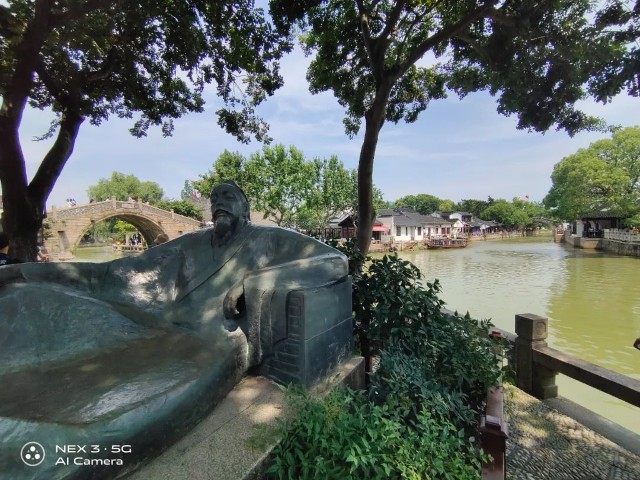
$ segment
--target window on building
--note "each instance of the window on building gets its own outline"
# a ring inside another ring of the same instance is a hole
[[[399,227],[396,227],[396,236],[401,236],[401,227],[397,226]]]
[[[421,227],[419,227],[421,226],[417,227],[417,235],[420,236],[421,234]]]

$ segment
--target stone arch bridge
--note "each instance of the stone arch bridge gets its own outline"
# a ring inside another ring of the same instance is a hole
[[[136,201],[126,201],[109,200],[60,209],[54,207],[48,212],[46,221],[50,227],[48,237],[44,241],[44,245],[52,260],[72,258],[71,250],[77,246],[87,230],[95,224],[112,217],[117,217],[135,226],[143,237],[148,245],[153,245],[154,240],[158,234],[164,233],[168,235],[169,239],[173,239],[185,233],[201,229],[202,225],[200,221]]]

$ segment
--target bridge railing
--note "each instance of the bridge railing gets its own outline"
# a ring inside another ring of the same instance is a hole
[[[94,215],[109,212],[116,212],[137,211],[141,214],[145,212],[149,214],[174,220],[197,227],[201,226],[201,222],[195,219],[181,215],[150,205],[141,202],[129,201],[108,200],[106,201],[98,202],[60,209],[53,207],[48,214],[48,218],[54,221]]]

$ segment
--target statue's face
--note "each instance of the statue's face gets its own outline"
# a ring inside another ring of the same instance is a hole
[[[243,203],[238,192],[233,187],[226,185],[221,185],[213,190],[211,197],[211,210],[217,233],[220,236],[233,232],[237,226],[239,220],[243,213]]]

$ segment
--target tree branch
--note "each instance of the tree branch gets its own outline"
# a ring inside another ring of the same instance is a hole
[[[385,44],[396,26],[406,3],[404,0],[398,0],[385,22],[385,27],[381,33],[378,38],[381,43]]]
[[[73,3],[65,12],[58,14],[51,15],[51,25],[55,27],[63,25],[83,17],[89,13],[99,10],[111,7],[119,3],[119,0],[88,0],[83,3]]]
[[[28,188],[30,197],[35,201],[40,203],[44,203],[48,197],[56,181],[73,151],[80,126],[85,118],[76,110],[70,110],[63,114],[57,138],[50,150],[46,154]]]
[[[399,78],[427,52],[437,44],[458,34],[468,27],[472,23],[485,15],[492,10],[498,0],[487,0],[485,4],[477,8],[460,20],[452,25],[446,26],[436,33],[428,38],[414,49],[409,54],[405,62],[401,65],[396,73],[395,77]]]

